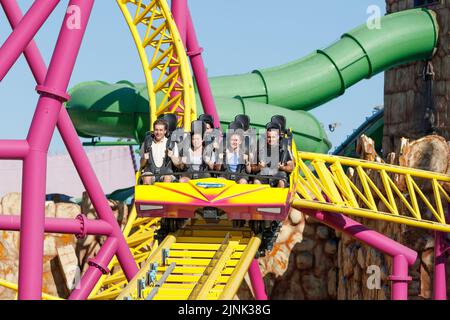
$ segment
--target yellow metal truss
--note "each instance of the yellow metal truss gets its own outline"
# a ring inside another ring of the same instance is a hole
[[[191,299],[202,300],[217,299],[230,300],[235,295],[261,243],[260,238],[253,235],[250,229],[245,228],[237,230],[233,229],[230,223],[225,221],[217,225],[207,225],[199,221],[195,221],[177,233],[169,235],[153,253],[135,277],[117,298],[119,300],[130,298],[134,300],[145,300],[150,294],[153,300],[184,300]],[[158,264],[156,276],[156,284],[149,284],[147,280],[147,274],[154,263]],[[138,282],[146,283],[145,288],[138,289]],[[165,249],[168,255],[163,263],[163,257]],[[161,279],[165,280],[161,284],[157,284]]]
[[[16,292],[16,299],[14,300],[17,300],[18,285],[5,280],[0,279],[0,286],[14,291]],[[44,293],[42,293],[42,299],[45,300],[65,300],[58,297]]]
[[[450,182],[450,176],[426,171],[365,161],[356,159],[319,154],[298,152],[298,164],[299,176],[297,188],[298,197],[294,201],[293,206],[300,209],[308,209],[352,215],[440,231],[450,232],[450,224],[446,221],[445,212],[446,204],[450,203],[450,196],[442,185]],[[401,181],[405,186],[403,191],[394,181]],[[353,171],[353,177],[348,176],[349,171]],[[402,206],[407,210],[399,210]]]
[[[190,123],[196,119],[196,106],[194,88],[186,51],[166,0],[116,0],[129,27],[136,45],[142,64],[147,85],[149,99],[151,124],[159,115],[169,113],[178,115],[178,126],[190,131]]]
[[[155,231],[159,226],[160,219],[150,218],[138,218],[135,207],[133,207],[123,232],[135,261],[139,266],[147,260],[152,252],[157,247],[154,243],[154,235]],[[118,262],[117,257],[114,257],[108,267],[111,273],[107,275],[103,275],[92,291],[89,297],[90,300],[111,300],[116,298],[128,283],[128,282]]]

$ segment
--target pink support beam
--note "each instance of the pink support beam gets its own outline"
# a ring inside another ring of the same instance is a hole
[[[69,82],[87,25],[94,0],[71,0],[68,5],[79,9],[78,15],[79,26],[71,29],[70,20],[74,18],[69,12],[65,16],[47,75],[43,84],[37,87],[40,96],[27,138],[30,149],[24,161],[22,191],[22,205],[19,265],[19,300],[41,300],[43,263],[43,245],[45,226],[45,195],[47,156],[48,150],[63,102],[69,98],[66,93]],[[27,33],[27,41],[17,41],[17,50],[24,51],[35,34]],[[17,30],[28,21],[26,15],[11,35],[20,34]],[[34,28],[44,22],[36,18]],[[42,11],[39,17],[43,18]]]
[[[434,300],[447,300],[447,283],[446,272],[447,252],[449,249],[449,245],[447,239],[447,234],[442,232],[435,232],[434,262]],[[448,203],[447,210],[446,220],[448,221],[450,214],[450,203]]]
[[[261,272],[259,266],[258,260],[256,259],[255,258],[252,262],[248,271],[253,290],[254,294],[256,300],[260,301],[264,301],[269,300],[265,291],[265,287]]]
[[[197,37],[192,19],[188,8],[186,8],[187,26],[187,32],[186,45],[190,59],[202,104],[205,114],[208,114],[214,117],[214,126],[219,129],[220,126],[220,121],[210,86],[202,56],[203,49],[200,46]]]
[[[187,27],[187,10],[188,6],[187,4],[187,0],[172,0],[171,7],[172,15],[175,22],[184,46],[186,47]]]
[[[402,300],[407,299],[408,291],[408,283],[411,279],[408,275],[408,266],[412,266],[415,262],[417,258],[417,252],[385,236],[367,228],[363,225],[343,215],[329,212],[325,213],[319,211],[305,210],[301,211],[331,227],[346,233],[358,240],[394,258],[393,263],[393,275],[389,278],[392,282],[392,300]]]
[[[0,140],[0,159],[11,160],[23,160],[26,156],[28,154],[29,148],[28,142],[24,140]]]
[[[25,57],[31,67],[31,70],[35,79],[38,84],[44,83],[46,72],[47,74],[47,69],[44,61],[39,53],[38,49],[35,42],[31,41],[27,47],[24,52]],[[8,20],[12,28],[15,29],[19,24],[23,18],[23,16],[19,6],[18,5],[15,0],[0,0],[0,4],[4,10],[6,14]]]
[[[408,276],[408,262],[405,256],[400,254],[393,257],[393,275],[389,276],[389,280],[392,281],[392,285],[391,296],[392,300],[408,300],[408,282],[412,280],[412,278]]]
[[[16,27],[9,37],[7,39],[0,49],[0,57],[3,57],[0,61],[0,81],[3,80],[6,75],[41,27],[48,18],[60,1],[61,0],[36,0],[24,17]],[[12,0],[1,0],[2,6],[8,6],[8,2]]]
[[[446,272],[446,259],[447,261],[446,253],[448,246],[445,241],[446,234],[439,232],[435,232],[435,237],[434,260],[434,294],[433,298],[436,300],[447,300]]]
[[[92,291],[101,276],[109,273],[111,271],[107,268],[109,263],[118,249],[118,243],[117,238],[109,237],[103,245],[100,251],[94,259],[89,260],[88,264],[91,266],[85,273],[81,279],[80,283],[70,296],[68,300],[77,300],[86,299]]]
[[[45,220],[44,227],[46,233],[68,234],[89,235],[110,235],[112,231],[111,225],[106,222],[100,220],[76,219],[47,218],[46,218]],[[6,215],[0,215],[0,229],[7,231],[20,231],[20,216]]]
[[[117,250],[118,259],[129,281],[138,270],[136,264],[118,225],[115,219],[93,170],[85,154],[75,130],[65,109],[60,109],[57,114],[58,125],[66,145],[79,172],[94,206],[102,221],[84,221],[85,227],[83,234],[96,233],[102,233],[106,230],[112,236],[107,243],[114,243],[114,247],[110,245],[101,248],[98,257],[110,257],[108,261],[103,261],[106,265],[112,259],[111,250]],[[37,90],[43,95],[62,101],[69,98],[65,92],[58,87],[59,81],[49,85],[43,85],[46,78],[46,66],[36,46],[33,42],[28,45],[24,53],[38,84]],[[14,0],[2,2],[4,8],[13,29],[17,24],[22,18],[22,13]],[[101,275],[97,271],[102,269],[98,264],[92,263],[89,268],[83,283],[92,289]],[[73,64],[76,57],[70,61],[70,54],[78,51],[79,47],[70,46],[55,52],[53,61],[67,59]],[[55,228],[55,231],[75,231],[75,225],[71,222],[57,227],[51,224],[55,221],[45,221],[45,227],[50,222],[49,228]],[[67,86],[71,75],[56,69],[51,77],[56,78],[60,77],[63,85]],[[87,298],[90,291],[80,287],[70,298]],[[79,25],[84,31],[92,4],[88,12],[79,10],[86,20]],[[69,5],[68,14],[77,14],[77,10],[73,10],[74,6],[80,8],[75,2]],[[52,74],[52,63],[46,79]],[[65,19],[67,29],[74,30],[70,26]],[[47,139],[45,132],[39,139]],[[79,40],[81,44],[82,37]]]
[[[94,207],[100,219],[104,220],[113,226],[112,236],[118,240],[118,251],[117,253],[118,259],[128,280],[131,280],[138,271],[136,263],[131,253],[120,228],[113,214],[99,182],[79,139],[75,129],[65,108],[62,108],[59,117],[57,125],[62,138],[75,165],[77,171],[88,193]]]

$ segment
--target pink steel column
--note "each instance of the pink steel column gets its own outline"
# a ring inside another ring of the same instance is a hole
[[[172,15],[175,22],[181,38],[184,48],[186,48],[186,38],[187,34],[186,27],[187,23],[186,18],[187,0],[172,0],[171,7]],[[181,95],[180,91],[173,90],[170,94],[171,99]],[[170,66],[169,71],[171,73],[177,70],[176,68]],[[181,106],[177,108],[177,112],[183,112],[182,107]],[[181,87],[177,84],[175,84],[175,88]],[[178,80],[181,84],[181,78],[178,78]],[[181,104],[185,104],[185,101],[182,101]],[[173,58],[177,58],[175,54]]]
[[[101,186],[83,149],[66,109],[62,108],[59,115],[58,128],[64,141],[78,173],[98,214],[99,218],[108,222],[113,228],[112,236],[117,240],[117,257],[127,279],[131,280],[138,271],[137,266],[119,226],[113,215],[111,214],[111,210],[102,190]],[[86,299],[91,291],[84,290],[75,290],[70,297],[70,299]],[[102,274],[96,272],[88,274],[87,279],[95,279],[95,276],[99,276],[92,285],[91,290]],[[100,260],[102,264],[107,265],[110,261]],[[83,278],[81,283],[86,283]],[[108,257],[107,254],[102,257]],[[102,245],[101,251],[104,250]]]
[[[253,290],[255,297],[255,299],[260,301],[264,301],[268,300],[268,298],[265,291],[265,287],[258,261],[259,260],[255,259],[252,262],[248,271]]]
[[[107,266],[114,256],[118,248],[118,243],[117,239],[113,237],[109,237],[103,245],[101,249],[97,255],[94,259],[90,259],[88,263],[90,266],[81,279],[80,283],[70,296],[69,300],[87,299],[89,295],[95,286],[101,276],[110,272],[107,268]]]
[[[29,151],[29,146],[27,141],[13,140],[0,140],[0,159],[9,160],[22,160],[25,158]]]
[[[25,49],[59,2],[59,0],[36,0],[20,22],[5,42],[0,49],[0,57],[3,57],[0,61],[0,81],[3,79]],[[8,6],[7,2],[12,0],[1,0],[2,6]]]
[[[66,13],[44,85],[37,87],[40,97],[27,139],[30,149],[24,161],[23,173],[21,229],[20,240],[19,288],[19,300],[28,299],[41,300],[42,287],[43,248],[45,225],[45,216],[44,211],[45,205],[46,167],[47,153],[62,104],[68,97],[66,93],[70,78],[88,21],[93,4],[93,0],[71,0],[69,5],[76,6],[80,9],[80,20],[81,24],[79,29],[69,29],[68,19],[72,17]],[[28,45],[28,41],[23,49]]]
[[[435,232],[435,239],[434,258],[435,262],[434,269],[434,300],[447,300],[446,274],[446,252],[445,237],[446,233]]]
[[[171,9],[173,18],[176,24],[182,41],[184,46],[186,47],[187,27],[187,0],[172,0]]]
[[[393,275],[389,278],[392,282],[392,299],[397,300],[402,300],[407,299],[408,293],[408,283],[411,279],[408,275],[408,265],[412,266],[415,262],[417,258],[417,252],[385,236],[367,228],[363,225],[343,215],[329,212],[325,212],[306,210],[301,211],[305,213],[327,225],[335,229],[340,230],[350,235],[356,239],[394,258],[393,265]]]
[[[393,257],[393,275],[390,276],[389,279],[392,283],[391,300],[408,300],[408,282],[412,280],[408,275],[408,262],[404,255],[397,255]]]
[[[36,44],[33,39],[26,48],[24,52],[25,57],[31,68],[31,70],[35,79],[38,84],[43,84],[45,80],[45,76],[47,72],[46,66],[39,52]],[[6,14],[8,20],[13,30],[17,27],[23,18],[22,13],[18,5],[15,0],[0,0],[0,4],[3,8]]]
[[[45,232],[50,233],[73,234],[80,235],[84,234],[89,235],[110,235],[112,231],[112,227],[106,222],[99,220],[92,220],[49,218],[45,218]],[[2,215],[0,218],[0,229],[6,231],[20,231],[20,216]]]
[[[446,237],[446,233],[440,232],[435,232],[435,237],[434,260],[434,300],[447,300],[446,265],[447,256],[446,253],[449,248],[448,243]],[[450,216],[450,202],[448,205],[446,219]]]
[[[220,128],[220,121],[210,86],[202,56],[203,49],[199,45],[192,19],[188,7],[187,9],[186,15],[187,17],[187,43],[186,45],[190,59],[195,78],[205,114],[208,114],[214,117],[214,125],[216,128]]]
[[[78,137],[75,130],[65,109],[62,107],[58,121],[58,125],[66,145],[85,186],[101,219],[108,221],[108,234],[114,233],[114,235],[119,241],[119,246],[118,259],[129,281],[138,270],[135,262],[131,254],[119,227],[107,203],[100,185],[79,141]],[[46,70],[45,64],[34,41],[25,49],[25,55],[38,84],[42,84],[45,78]],[[13,29],[22,18],[22,13],[14,0],[2,3],[4,8]],[[105,230],[97,228],[102,226],[103,221],[86,221],[86,234],[93,234],[95,231],[100,233]],[[102,261],[110,255],[106,254],[101,251],[107,251],[112,249],[107,247],[102,247],[98,255],[99,259],[97,261],[101,264],[107,265],[109,261]],[[74,292],[71,298],[87,298],[89,292],[84,291],[80,296],[80,291]],[[91,270],[87,278],[93,281],[92,286],[99,280],[92,279],[92,274],[96,275],[98,273]],[[88,269],[99,269],[101,266],[93,262]],[[96,196],[91,196],[95,193],[91,189],[96,189]],[[81,281],[86,284],[85,278]]]

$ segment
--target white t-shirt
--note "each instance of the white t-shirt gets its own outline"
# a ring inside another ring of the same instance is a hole
[[[152,153],[152,157],[155,164],[158,168],[162,167],[166,153],[166,148],[168,139],[169,138],[165,137],[159,142],[155,142],[153,139],[151,147]],[[141,149],[141,157],[145,158],[147,161],[150,158],[148,153],[144,153],[144,146],[142,146]],[[176,152],[177,154],[177,145],[175,145],[174,149],[174,153]]]

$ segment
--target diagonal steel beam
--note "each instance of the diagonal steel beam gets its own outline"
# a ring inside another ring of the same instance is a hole
[[[6,75],[27,47],[36,34],[56,7],[61,0],[36,0],[22,19],[16,26],[11,34],[0,48],[0,81],[3,80]],[[10,5],[11,0],[0,0],[0,2],[5,9]]]

